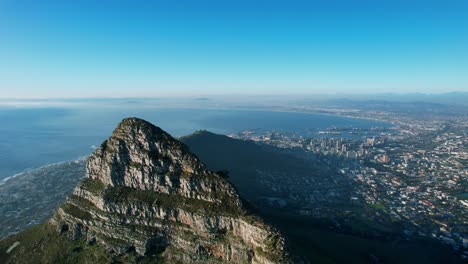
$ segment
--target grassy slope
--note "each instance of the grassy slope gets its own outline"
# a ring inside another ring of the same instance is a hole
[[[78,240],[71,240],[64,235],[59,235],[54,226],[47,222],[33,227],[15,235],[0,241],[0,263],[20,264],[25,263],[29,264],[56,263],[91,264],[102,263],[154,263],[152,264],[164,263],[163,258],[160,254],[143,258],[138,256],[134,251],[130,251],[122,256],[114,257],[110,257],[107,251],[101,246],[97,244],[88,244],[84,239]],[[9,253],[6,253],[9,247],[16,242],[21,243]]]
[[[91,263],[108,263],[109,261],[106,252],[96,245],[87,245],[85,241],[81,240],[77,241],[71,241],[66,237],[57,233],[52,225],[48,223],[44,223],[33,227],[16,235],[0,241],[0,263]],[[17,241],[21,243],[8,254],[6,252],[8,248]]]

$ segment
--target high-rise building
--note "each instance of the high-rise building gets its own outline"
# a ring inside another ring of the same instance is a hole
[[[337,140],[336,145],[336,149],[339,150],[341,149],[342,145],[340,140]]]
[[[389,163],[390,160],[388,155],[386,154],[384,154],[382,158],[382,162],[385,163]]]
[[[365,155],[365,153],[364,144],[362,144],[360,145],[359,154],[361,157]]]

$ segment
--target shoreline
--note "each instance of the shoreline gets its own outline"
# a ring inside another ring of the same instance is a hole
[[[10,180],[24,175],[31,172],[42,169],[49,168],[55,166],[73,162],[79,162],[84,161],[86,160],[88,156],[83,156],[76,159],[65,161],[56,162],[39,166],[39,167],[32,168],[28,168],[20,172],[2,179],[0,181],[0,186],[2,186]]]
[[[290,113],[311,114],[320,115],[331,116],[348,118],[365,120],[374,121],[385,123],[392,125],[399,125],[389,120],[368,117],[354,116],[341,114],[337,113],[323,112],[325,110],[314,110],[306,111],[308,110],[290,109],[278,109],[273,106],[266,106],[265,108],[255,107],[225,107],[193,106],[161,106],[147,105],[135,106],[131,105],[127,108],[160,109],[189,109],[212,110],[225,110],[248,111],[273,112]],[[118,108],[114,105],[103,105],[96,108],[105,108],[107,109]],[[80,105],[68,105],[69,108],[74,109],[79,109],[83,107]],[[47,106],[43,108],[57,108],[54,106]],[[15,107],[9,109],[17,109],[22,107]]]
[[[399,125],[392,122],[385,120],[373,118],[366,117],[352,116],[343,114],[335,113],[326,113],[319,110],[314,110],[306,111],[308,110],[290,109],[281,109],[270,107],[261,108],[241,107],[212,107],[186,106],[180,107],[174,106],[156,106],[146,105],[148,106],[132,107],[129,108],[133,108],[160,109],[188,109],[211,110],[241,111],[271,112],[269,113],[294,113],[308,115],[315,115],[337,117],[346,119],[347,118],[361,120],[365,120],[375,122],[380,122],[386,125],[390,128]],[[48,164],[41,165],[37,167],[27,168],[19,172],[1,179],[0,180],[0,186],[4,185],[8,181],[14,178],[21,176],[30,172],[36,170],[62,164],[69,162],[79,161],[84,159],[88,156],[83,156],[76,159],[56,162]],[[104,106],[104,108],[114,108],[114,106]],[[77,109],[75,106],[71,108]]]
[[[211,110],[224,110],[247,111],[272,112],[287,113],[291,113],[308,114],[330,116],[357,119],[365,120],[385,123],[394,126],[398,124],[388,120],[366,117],[355,116],[345,115],[337,113],[324,112],[320,112],[320,110],[310,110],[310,111],[290,109],[276,109],[269,106],[265,108],[240,107],[216,107],[194,106],[162,106],[143,105],[143,106],[134,107],[134,106],[128,107],[131,108],[160,109],[188,109]],[[101,106],[104,108],[115,108],[115,106]]]

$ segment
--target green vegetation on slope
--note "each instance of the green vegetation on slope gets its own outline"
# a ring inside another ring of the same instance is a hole
[[[130,249],[126,254],[119,256],[112,255],[101,245],[94,243],[87,243],[84,239],[78,240],[71,240],[64,234],[60,234],[55,230],[55,226],[47,222],[43,224],[35,226],[20,233],[0,241],[0,263],[23,264],[62,263],[85,264],[108,263],[139,263],[143,264],[148,263],[156,264],[161,263],[165,263],[163,257],[164,252],[160,254],[144,257],[138,256],[134,250]],[[20,243],[7,254],[7,250],[16,242]]]
[[[71,204],[67,203],[66,203],[60,207],[66,212],[66,213],[71,215],[76,218],[84,220],[88,220],[88,221],[92,219],[92,215],[89,213]]]
[[[205,215],[220,215],[239,216],[245,213],[237,205],[227,199],[223,199],[221,203],[211,202],[198,199],[193,199],[177,195],[173,195],[150,191],[139,190],[124,186],[115,186],[106,189],[103,195],[105,200],[114,203],[141,202],[145,204],[158,206],[164,208],[179,208],[190,212],[199,213]]]
[[[52,224],[48,223],[44,223],[33,227],[16,235],[0,241],[0,263],[87,263],[91,264],[98,263],[109,263],[110,259],[104,250],[97,245],[89,245],[83,240],[72,241],[63,235],[59,235]],[[9,253],[6,253],[7,249],[16,242],[21,243]]]
[[[106,188],[105,184],[102,181],[89,178],[85,178],[80,182],[80,186],[85,189],[91,192],[91,193],[98,194]]]

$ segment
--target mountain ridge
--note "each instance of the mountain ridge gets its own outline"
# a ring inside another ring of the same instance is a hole
[[[42,251],[53,242],[46,239],[65,241],[60,247],[78,243],[78,249],[67,247],[60,262],[86,263],[91,259],[96,261],[98,256],[113,262],[138,263],[147,261],[161,263],[290,263],[284,239],[278,231],[247,211],[235,188],[223,177],[211,171],[194,155],[189,152],[187,147],[159,128],[141,119],[133,118],[125,118],[117,127],[112,134],[93,154],[87,161],[87,177],[79,183],[73,192],[48,223],[24,234],[20,233],[17,238],[31,234],[45,232],[45,236],[31,244],[38,243]],[[6,256],[11,263],[22,263],[21,254],[29,250],[27,241],[15,248]],[[32,254],[47,262],[47,252]],[[90,258],[79,258],[81,255],[92,254]],[[89,252],[100,252],[96,256]],[[54,233],[50,233],[50,229],[55,229]]]

